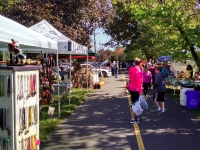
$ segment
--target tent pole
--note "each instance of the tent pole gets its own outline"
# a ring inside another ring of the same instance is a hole
[[[70,52],[70,81],[69,94],[69,104],[70,106],[71,98],[71,85],[72,87],[71,78],[71,50]]]
[[[59,117],[58,115],[59,119],[61,115],[60,104],[60,85],[59,87],[60,84],[58,79],[58,111]],[[59,63],[58,58],[58,49],[56,52],[56,59],[57,71],[56,69],[58,76],[59,74],[59,65],[58,61]]]
[[[59,66],[58,53],[58,49],[56,52],[56,57],[57,69],[57,73],[59,73]]]
[[[88,64],[87,66],[86,74],[87,84],[87,93],[88,91]],[[87,54],[87,65],[88,63],[88,52]]]

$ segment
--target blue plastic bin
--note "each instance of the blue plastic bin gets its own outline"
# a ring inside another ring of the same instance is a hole
[[[186,107],[189,108],[194,109],[198,109],[199,108],[200,100],[200,92],[198,91],[193,91],[189,90],[185,92],[186,97],[187,95],[186,103]]]

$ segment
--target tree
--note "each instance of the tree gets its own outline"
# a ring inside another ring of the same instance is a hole
[[[4,9],[8,4],[12,4],[20,1],[18,0],[0,0],[0,12],[4,10]]]
[[[155,37],[157,36],[157,35],[156,31],[155,33],[151,32],[151,27],[145,24],[140,24],[139,28],[138,26],[139,34],[137,39],[133,39],[130,43],[130,45],[126,48],[125,52],[128,53],[130,51],[135,51],[136,53],[140,52],[148,59],[146,60],[151,59],[155,60],[157,58],[161,55],[166,55],[168,54],[164,51],[162,51],[162,46],[155,44],[160,42],[156,41],[160,39]]]
[[[7,6],[2,13],[9,18],[14,20],[28,27],[29,27],[39,22],[43,19],[45,19],[57,29],[62,33],[71,39],[83,45],[90,47],[91,43],[90,37],[96,28],[105,24],[111,20],[113,14],[112,11],[112,5],[106,0],[66,0],[68,1],[62,0],[25,0],[27,1],[22,1],[12,5],[7,5]]]
[[[110,60],[112,55],[113,51],[107,49],[107,50],[102,49],[98,51],[98,55],[99,55],[97,58],[98,63],[99,62],[103,62],[105,60]]]
[[[139,58],[142,60],[146,60],[146,56],[143,54],[141,50],[137,50],[133,51],[127,51],[126,54],[125,61],[128,62],[134,62],[134,58],[138,57]]]
[[[199,18],[200,14],[199,7],[199,2],[196,0],[185,1],[181,0],[148,0],[150,1],[143,0],[138,1],[132,1],[126,5],[127,10],[131,12],[132,20],[137,21],[139,27],[140,26],[147,25],[149,30],[148,30],[147,34],[151,33],[157,36],[153,36],[152,40],[155,41],[153,45],[155,49],[161,53],[167,53],[165,54],[173,53],[173,57],[179,60],[185,60],[190,54],[194,58],[199,70],[200,68],[200,63],[199,58],[197,54],[196,47],[199,47],[200,33],[199,35],[200,29],[200,25]]]
[[[138,35],[138,28],[137,23],[136,21],[131,19],[131,13],[129,10],[125,9],[125,4],[128,3],[128,0],[120,0],[122,1],[118,1],[118,3],[113,3],[113,13],[114,13],[112,21],[104,25],[105,31],[106,33],[112,37],[112,39],[105,45],[110,45],[111,47],[115,47],[120,46],[127,47],[133,39],[136,39]]]
[[[145,24],[138,26],[138,22],[132,18],[131,10],[126,9],[126,5],[131,1],[127,0],[120,0],[118,1],[113,1],[113,9],[114,7],[116,13],[114,17],[112,22],[104,26],[107,28],[105,29],[106,33],[111,35],[112,39],[112,40],[105,44],[113,46],[117,46],[121,45],[126,48],[124,52],[129,55],[129,51],[130,52],[132,56],[132,52],[136,53],[141,52],[142,54],[139,53],[140,57],[143,57],[144,54],[147,58],[155,58],[159,55],[154,55],[158,53],[157,50],[153,50],[154,44],[152,38],[156,36],[151,33],[147,34],[149,28],[150,27]],[[128,55],[128,60],[130,61]],[[114,56],[112,57],[116,57],[118,56]]]
[[[117,61],[121,62],[125,61],[126,56],[124,52],[124,48],[122,47],[117,47],[115,51],[114,51],[112,55],[114,60]]]

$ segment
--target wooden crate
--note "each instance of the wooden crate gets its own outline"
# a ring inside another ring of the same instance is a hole
[[[94,85],[94,89],[99,89],[106,83],[103,81],[101,81],[99,82]]]

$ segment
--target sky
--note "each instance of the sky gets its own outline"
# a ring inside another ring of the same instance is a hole
[[[101,28],[97,29],[96,28],[95,34],[96,32],[95,36],[96,35],[95,37],[96,41],[96,47],[97,51],[102,48],[107,49],[114,50],[114,48],[108,47],[103,47],[103,45],[101,45],[109,41],[111,38],[110,36],[104,33],[103,34],[104,30]],[[91,37],[92,41],[92,45],[94,45],[94,33]],[[92,47],[92,50],[94,50],[94,47]]]

